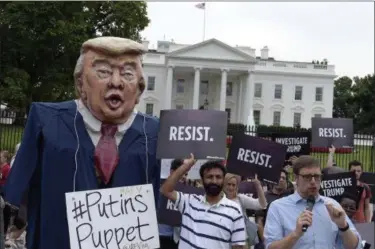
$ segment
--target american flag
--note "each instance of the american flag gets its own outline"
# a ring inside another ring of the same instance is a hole
[[[195,7],[199,9],[205,9],[205,3],[198,3],[200,4],[196,4]]]

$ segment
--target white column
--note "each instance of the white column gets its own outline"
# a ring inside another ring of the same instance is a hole
[[[252,84],[253,78],[253,73],[252,71],[248,71],[247,79],[245,83],[245,94],[243,99],[244,103],[243,110],[243,123],[246,125],[250,110],[252,110],[252,101],[251,101],[253,97],[252,95],[252,91],[253,83]]]
[[[165,110],[171,109],[172,96],[173,82],[173,66],[169,65],[168,64],[167,74],[166,89],[165,98],[165,102],[164,109],[167,109]]]
[[[242,99],[243,93],[243,81],[242,77],[239,77],[238,83],[236,84],[237,86],[237,102],[236,100],[237,106],[237,119],[236,123],[241,123],[243,119],[242,115],[243,115],[242,109],[243,107],[243,97]]]
[[[219,107],[221,111],[225,111],[226,105],[226,97],[227,79],[227,72],[230,70],[226,69],[221,69],[221,80],[220,97],[220,107]]]
[[[195,68],[194,84],[193,97],[193,109],[199,109],[199,103],[200,85],[200,72],[201,68]]]

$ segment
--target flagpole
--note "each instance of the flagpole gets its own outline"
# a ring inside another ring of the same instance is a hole
[[[205,1],[204,4],[205,4],[204,6],[204,10],[203,25],[203,42],[205,39],[206,25],[206,9],[207,5]]]

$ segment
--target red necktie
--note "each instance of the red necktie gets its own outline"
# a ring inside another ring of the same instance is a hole
[[[115,135],[117,131],[117,125],[103,124],[102,123],[101,130],[102,135],[96,147],[95,154],[95,161],[96,167],[105,184],[108,184],[115,169],[117,165],[119,160],[118,149],[116,144]]]

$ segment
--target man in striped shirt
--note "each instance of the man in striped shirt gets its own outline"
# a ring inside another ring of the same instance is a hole
[[[176,206],[182,215],[182,220],[180,238],[179,249],[241,249],[245,248],[245,241],[246,235],[244,218],[240,206],[236,203],[226,198],[222,191],[226,170],[222,163],[217,161],[209,161],[202,165],[200,170],[200,174],[205,191],[205,196],[200,196],[193,194],[185,194],[174,190],[175,186],[179,179],[185,175],[196,162],[193,155],[188,159],[184,160],[183,165],[173,172],[164,183],[161,188],[161,193],[174,202]]]

